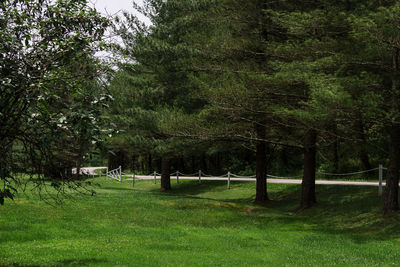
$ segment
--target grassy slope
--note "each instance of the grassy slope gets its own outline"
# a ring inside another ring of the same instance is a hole
[[[255,189],[252,183],[233,183],[232,190],[227,190],[224,182],[184,182],[178,186],[173,183],[174,189],[170,194],[157,192],[159,185],[154,185],[149,181],[139,181],[133,190],[131,184],[100,181],[101,187],[95,197],[78,196],[61,206],[53,207],[41,202],[34,196],[22,195],[14,202],[8,201],[5,206],[0,207],[0,265],[58,265],[151,266],[300,266],[308,265],[319,266],[379,266],[398,265],[400,256],[400,215],[385,217],[379,212],[383,202],[377,195],[377,189],[368,187],[317,187],[319,206],[311,210],[296,214],[292,212],[297,206],[299,195],[299,185],[270,185],[269,191],[273,201],[264,207],[251,204]]]

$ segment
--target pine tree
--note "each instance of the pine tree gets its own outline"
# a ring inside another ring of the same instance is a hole
[[[197,16],[197,11],[208,5],[207,1],[196,3],[189,1],[146,1],[143,7],[135,6],[138,10],[150,18],[152,23],[150,26],[143,25],[134,15],[125,14],[125,19],[118,22],[115,29],[124,42],[124,46],[117,49],[117,54],[123,55],[130,62],[123,65],[119,77],[115,77],[115,84],[123,82],[124,86],[113,86],[116,90],[122,92],[122,98],[118,98],[115,105],[121,105],[115,113],[117,118],[124,122],[119,124],[124,131],[123,133],[130,144],[137,149],[141,147],[143,152],[156,154],[161,160],[161,191],[171,189],[169,176],[170,172],[171,160],[184,149],[186,143],[176,139],[164,130],[170,122],[165,115],[177,110],[187,113],[197,109],[201,102],[193,93],[194,88],[190,86],[187,73],[191,65],[191,57],[194,52],[192,48],[186,45],[191,37],[195,32],[196,26],[204,24]],[[132,96],[125,100],[126,95]]]
[[[347,52],[348,58],[346,67],[349,72],[351,67],[354,76],[358,78],[365,88],[361,95],[364,107],[363,110],[365,114],[369,115],[368,120],[374,121],[375,127],[379,128],[385,133],[387,142],[389,146],[389,164],[387,174],[387,180],[384,198],[384,211],[389,212],[395,211],[399,209],[398,200],[398,186],[400,166],[400,129],[399,125],[400,119],[400,108],[399,104],[400,89],[398,80],[399,72],[399,38],[400,34],[399,30],[400,6],[397,1],[385,1],[379,5],[373,2],[368,2],[367,8],[353,15],[350,19],[352,30],[351,34],[352,45]]]

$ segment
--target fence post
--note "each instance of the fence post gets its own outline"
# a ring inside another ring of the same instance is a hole
[[[135,174],[133,174],[133,188],[135,184]]]
[[[379,166],[379,196],[383,195],[382,194],[382,188],[383,172],[383,167],[381,163]]]
[[[123,167],[119,166],[119,182],[123,181],[122,180],[122,168]]]
[[[154,171],[154,184],[156,184],[156,171]]]
[[[228,172],[228,179],[227,186],[229,190],[230,188],[230,178],[231,174],[232,173]]]
[[[106,173],[106,181],[108,181],[108,175],[109,171],[108,173],[108,168],[107,166]]]
[[[201,170],[200,169],[198,174],[199,176],[199,183],[201,183]]]
[[[179,184],[179,171],[177,171],[176,174],[177,184]]]

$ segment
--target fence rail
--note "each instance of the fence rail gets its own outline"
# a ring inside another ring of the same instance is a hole
[[[186,174],[179,171],[176,171],[170,174],[173,178],[175,175],[177,183],[179,183],[181,179],[198,179],[199,184],[204,180],[227,180],[227,188],[230,189],[231,185],[231,181],[254,181],[257,175],[248,176],[240,175],[229,172],[227,174],[219,175],[220,176],[206,174],[201,169],[198,172],[190,174]],[[349,176],[377,171],[378,169],[378,183],[370,182],[359,182],[360,185],[378,185],[379,189],[379,195],[383,194],[382,193],[382,187],[384,186],[383,179],[383,171],[387,169],[380,164],[377,168],[369,169],[371,170],[358,171],[346,173],[336,173],[316,172],[319,174],[326,176]],[[109,177],[116,180],[120,182],[122,181],[122,176],[129,177],[133,177],[133,186],[135,183],[137,178],[151,177],[156,185],[158,177],[161,177],[161,174],[154,171],[154,172],[147,175],[128,174],[122,173],[121,166],[116,169],[107,172],[107,181]],[[302,176],[285,176],[267,175],[267,178],[273,178],[270,180],[276,180],[283,179],[290,183],[297,184],[301,183]],[[325,184],[335,184],[328,181],[323,181],[321,180],[316,183]],[[338,181],[340,185],[341,184],[350,184],[350,182]]]
[[[122,169],[120,165],[118,168],[108,171],[107,171],[106,175],[106,179],[107,181],[109,177],[116,180],[120,182],[122,182]]]

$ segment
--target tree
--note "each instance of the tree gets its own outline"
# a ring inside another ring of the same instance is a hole
[[[272,99],[267,96],[271,88],[264,82],[269,73],[268,60],[263,52],[264,44],[270,37],[267,33],[268,21],[263,11],[266,5],[265,1],[253,1],[244,5],[241,1],[228,1],[217,6],[216,12],[210,12],[207,19],[208,23],[213,23],[213,28],[199,34],[193,42],[193,46],[199,50],[199,55],[193,70],[201,73],[192,75],[192,79],[196,81],[201,91],[202,98],[207,103],[197,118],[199,127],[192,127],[192,134],[214,141],[218,140],[249,143],[254,146],[256,157],[256,202],[262,203],[268,200],[266,184],[267,166],[267,140],[271,140],[266,136],[274,132],[270,128],[269,111],[268,107]],[[200,133],[206,133],[203,137]]]
[[[338,127],[342,127],[344,133],[357,133],[352,139],[352,143],[360,141],[365,145],[365,139],[361,114],[366,117],[367,122],[380,130],[379,136],[384,138],[387,134],[387,142],[390,147],[387,186],[385,193],[384,211],[393,211],[398,209],[398,187],[399,157],[398,151],[399,137],[397,123],[398,119],[397,52],[398,33],[397,29],[399,6],[395,1],[383,1],[378,3],[374,1],[360,1],[332,3],[317,0],[318,4],[305,12],[299,12],[283,13],[284,23],[290,29],[295,41],[298,45],[294,46],[293,54],[302,54],[306,56],[289,64],[296,64],[291,70],[300,69],[306,76],[304,80],[310,89],[310,97],[307,104],[317,116],[304,116],[302,112],[298,113],[304,123],[314,117],[312,127],[333,136],[338,135]],[[309,145],[315,142],[315,137],[306,135],[305,164],[303,182],[302,207],[311,206],[315,199],[315,156],[307,156],[308,152],[315,154],[314,145]],[[361,159],[366,167],[370,164],[365,152],[360,150]],[[306,158],[310,158],[309,163],[314,171],[306,173]],[[358,125],[354,126],[353,120],[358,121]]]
[[[63,124],[65,114],[50,107],[61,104],[68,110],[68,115],[75,114],[79,111],[72,111],[69,100],[63,101],[61,97],[72,96],[81,90],[83,83],[82,79],[86,74],[94,75],[93,65],[87,62],[96,50],[97,41],[100,41],[107,25],[107,20],[99,15],[96,11],[88,7],[85,0],[72,1],[62,0],[57,1],[13,0],[5,0],[0,3],[0,29],[2,37],[0,41],[0,119],[2,126],[0,130],[0,179],[6,182],[12,177],[11,173],[14,163],[12,159],[12,149],[18,140],[23,143],[31,139],[32,127],[36,127],[38,118],[45,120],[42,125],[57,127],[57,122]],[[51,128],[40,127],[43,131],[37,133],[43,137],[42,141],[35,146],[35,151],[46,148],[47,143],[43,142],[46,138],[57,138]],[[24,151],[29,155],[34,152],[27,147],[23,147]],[[3,193],[0,198],[1,203],[7,195]]]
[[[348,51],[349,59],[346,67],[356,66],[355,76],[364,84],[366,89],[361,96],[366,101],[364,110],[372,116],[367,119],[374,121],[376,126],[386,132],[386,139],[389,146],[389,164],[387,174],[387,181],[384,196],[384,212],[392,212],[399,209],[398,200],[398,188],[400,165],[400,108],[399,104],[400,88],[398,79],[399,73],[399,65],[400,47],[399,38],[400,34],[399,30],[400,6],[397,1],[385,1],[385,4],[379,5],[372,5],[361,13],[353,15],[350,20],[352,27],[351,37],[354,45]]]
[[[340,48],[339,42],[344,38],[339,32],[346,28],[341,21],[344,14],[339,12],[344,8],[338,3],[327,3],[323,1],[316,1],[318,4],[303,6],[290,11],[282,10],[270,10],[273,21],[280,26],[280,33],[285,36],[285,42],[269,44],[270,50],[275,51],[275,60],[274,65],[276,69],[275,79],[279,82],[278,86],[281,91],[294,96],[289,104],[278,107],[276,113],[279,121],[283,124],[291,125],[297,131],[290,138],[296,137],[302,141],[299,145],[303,147],[304,161],[301,202],[300,209],[308,208],[316,204],[315,188],[317,141],[318,134],[328,136],[336,130],[337,124],[335,120],[342,112],[338,107],[343,108],[342,102],[346,102],[347,98],[335,76],[337,62],[335,58]]]
[[[124,46],[118,49],[128,62],[121,69],[129,88],[125,95],[133,94],[133,101],[126,105],[136,109],[121,119],[129,123],[122,135],[138,141],[134,146],[143,147],[158,154],[166,182],[161,185],[169,188],[168,176],[172,155],[177,154],[179,146],[192,145],[193,140],[201,140],[201,154],[211,148],[218,149],[216,143],[227,143],[248,148],[254,153],[256,176],[256,201],[262,203],[268,200],[266,176],[273,150],[303,152],[303,178],[300,208],[310,208],[316,203],[315,180],[317,168],[338,170],[342,167],[360,165],[369,168],[372,162],[385,158],[378,149],[373,150],[372,161],[366,150],[369,140],[376,139],[381,144],[390,144],[390,158],[388,186],[385,195],[385,210],[397,210],[398,166],[398,112],[397,101],[398,51],[397,28],[398,4],[394,1],[338,1],[334,3],[326,0],[308,1],[299,6],[297,1],[258,1],[246,2],[238,0],[216,1],[148,1],[141,11],[150,17],[153,23],[150,27],[140,23],[136,17],[128,16],[118,31],[124,41]],[[339,147],[348,152],[346,158],[341,158]],[[333,163],[323,162],[324,158],[332,158]],[[142,122],[151,123],[150,127],[143,127]],[[361,145],[354,150],[354,143]]]
[[[196,3],[189,1],[145,1],[144,7],[135,6],[137,10],[150,18],[152,24],[148,26],[142,23],[134,15],[126,14],[123,20],[118,20],[115,29],[123,41],[123,46],[116,46],[114,52],[125,58],[125,63],[120,65],[120,71],[114,80],[116,86],[112,85],[114,92],[118,98],[114,107],[117,110],[113,113],[122,131],[120,135],[132,147],[141,153],[152,154],[159,158],[162,173],[161,180],[161,191],[171,189],[169,177],[171,162],[176,156],[181,154],[186,144],[182,139],[178,140],[163,130],[165,123],[165,114],[177,109],[190,113],[197,109],[202,104],[192,92],[196,89],[190,86],[188,70],[192,64],[191,59],[194,50],[186,44],[195,31],[195,27],[204,23],[196,17],[197,11],[207,5],[207,1]]]

